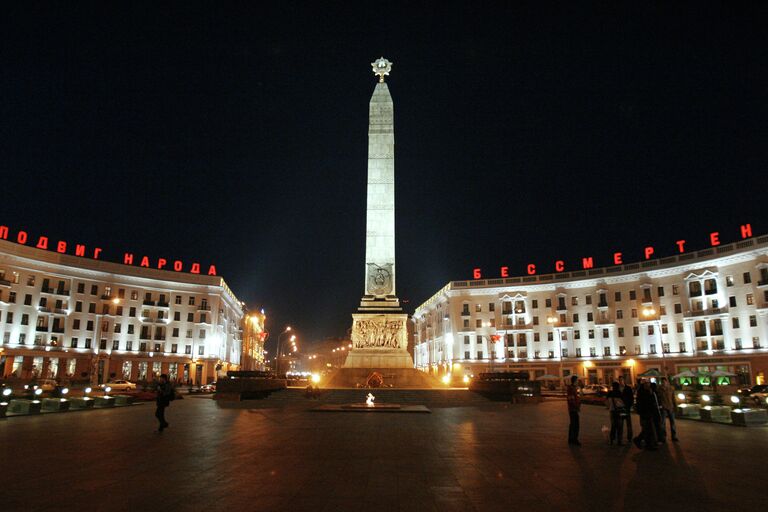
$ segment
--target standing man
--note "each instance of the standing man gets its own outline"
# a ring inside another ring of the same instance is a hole
[[[165,408],[170,405],[171,398],[173,391],[172,387],[168,380],[168,376],[165,374],[161,374],[159,378],[159,382],[157,386],[156,409],[155,415],[159,422],[158,432],[162,433],[164,429],[169,426],[165,419]]]
[[[633,439],[636,446],[641,450],[644,446],[646,450],[653,451],[657,450],[657,442],[656,431],[654,425],[654,414],[658,414],[658,409],[655,395],[648,380],[644,380],[638,385],[636,400],[636,408],[640,417],[641,433]]]
[[[566,393],[567,403],[570,420],[568,443],[577,446],[582,446],[578,439],[579,433],[579,421],[580,401],[579,392],[577,384],[578,378],[576,375],[571,375],[571,384],[567,386]]]
[[[662,438],[666,438],[666,418],[669,419],[671,439],[674,442],[679,442],[676,431],[675,412],[674,414],[675,407],[674,390],[666,377],[661,377],[661,384],[658,389],[658,393],[660,405]]]
[[[634,404],[634,393],[632,388],[626,384],[623,376],[619,376],[618,381],[619,384],[621,397],[626,409],[627,415],[620,418],[622,422],[626,420],[627,425],[626,429],[627,435],[627,442],[632,442],[633,436],[633,432],[631,412]]]

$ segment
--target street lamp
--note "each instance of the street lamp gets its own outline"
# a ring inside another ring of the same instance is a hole
[[[561,389],[563,386],[563,363],[562,359],[563,355],[562,337],[557,326],[559,321],[556,316],[551,315],[547,317],[547,323],[553,327],[553,330],[558,339],[559,351],[558,357],[559,361],[559,379],[561,383]]]
[[[660,315],[657,315],[657,310],[653,307],[647,307],[642,310],[643,316],[654,324],[658,330],[659,343],[661,351],[662,363],[662,373],[666,375],[667,374],[665,362],[665,353],[663,340],[662,335],[662,331]]]
[[[292,330],[291,326],[287,326],[283,332],[278,336],[277,343],[277,350],[275,360],[276,373],[279,378],[280,374],[280,370],[279,366],[280,360],[280,349],[282,337],[287,334],[291,332]],[[291,340],[295,340],[295,335],[292,335]]]

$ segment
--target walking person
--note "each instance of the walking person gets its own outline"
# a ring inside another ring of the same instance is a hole
[[[162,433],[169,425],[165,418],[165,409],[170,405],[170,401],[173,400],[173,388],[168,380],[168,376],[161,373],[157,387],[156,408],[155,416],[159,423],[158,433]]]
[[[640,419],[641,433],[632,440],[639,449],[645,448],[646,450],[653,451],[658,449],[655,430],[653,422],[654,409],[658,410],[655,397],[651,388],[651,383],[647,380],[643,380],[638,387],[636,398],[636,408]]]
[[[679,441],[677,435],[675,417],[675,405],[674,390],[666,377],[661,377],[661,383],[658,389],[658,393],[660,405],[661,421],[661,428],[664,438],[666,438],[666,419],[669,418],[669,423],[671,439],[674,443]]]
[[[623,376],[619,376],[618,380],[621,396],[625,408],[626,414],[621,417],[622,425],[626,420],[627,443],[632,442],[633,436],[632,416],[631,413],[634,402],[634,392],[631,386],[627,385]]]
[[[579,419],[580,403],[579,390],[577,385],[578,377],[575,375],[571,375],[571,384],[566,387],[566,397],[570,421],[569,425],[568,442],[570,445],[582,446],[578,439],[579,433]]]
[[[623,427],[623,420],[622,416],[626,414],[625,406],[621,394],[619,382],[613,382],[611,391],[607,394],[606,401],[606,406],[609,412],[611,427],[609,441],[611,445],[616,441],[619,446],[623,445],[622,441]]]
[[[666,443],[666,436],[663,423],[662,422],[661,410],[662,410],[658,386],[655,381],[650,384],[655,407],[652,410],[652,422],[658,444]]]

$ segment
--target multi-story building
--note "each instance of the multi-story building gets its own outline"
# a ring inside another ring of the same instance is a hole
[[[95,383],[118,377],[138,381],[150,380],[157,374],[166,372],[173,381],[199,384],[215,380],[218,375],[239,366],[241,353],[241,333],[242,305],[221,277],[192,274],[130,266],[41,250],[0,240],[0,376],[7,378],[54,378]]]
[[[461,372],[474,374],[487,371],[526,370],[533,376],[578,374],[590,382],[608,382],[622,374],[632,380],[637,374],[653,368],[672,374],[688,369],[704,372],[719,369],[736,374],[732,383],[764,383],[768,367],[768,236],[761,236],[696,252],[624,265],[545,275],[451,282],[414,311],[415,366],[434,373]]]
[[[242,319],[242,351],[241,370],[251,371],[256,370],[265,370],[265,358],[264,345],[268,335],[265,326],[266,316],[263,310],[256,312],[250,312],[246,311]]]

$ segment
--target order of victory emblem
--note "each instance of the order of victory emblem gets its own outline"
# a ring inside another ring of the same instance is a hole
[[[370,294],[377,295],[387,295],[392,293],[392,270],[393,264],[389,263],[380,266],[374,263],[368,263],[367,289]]]

